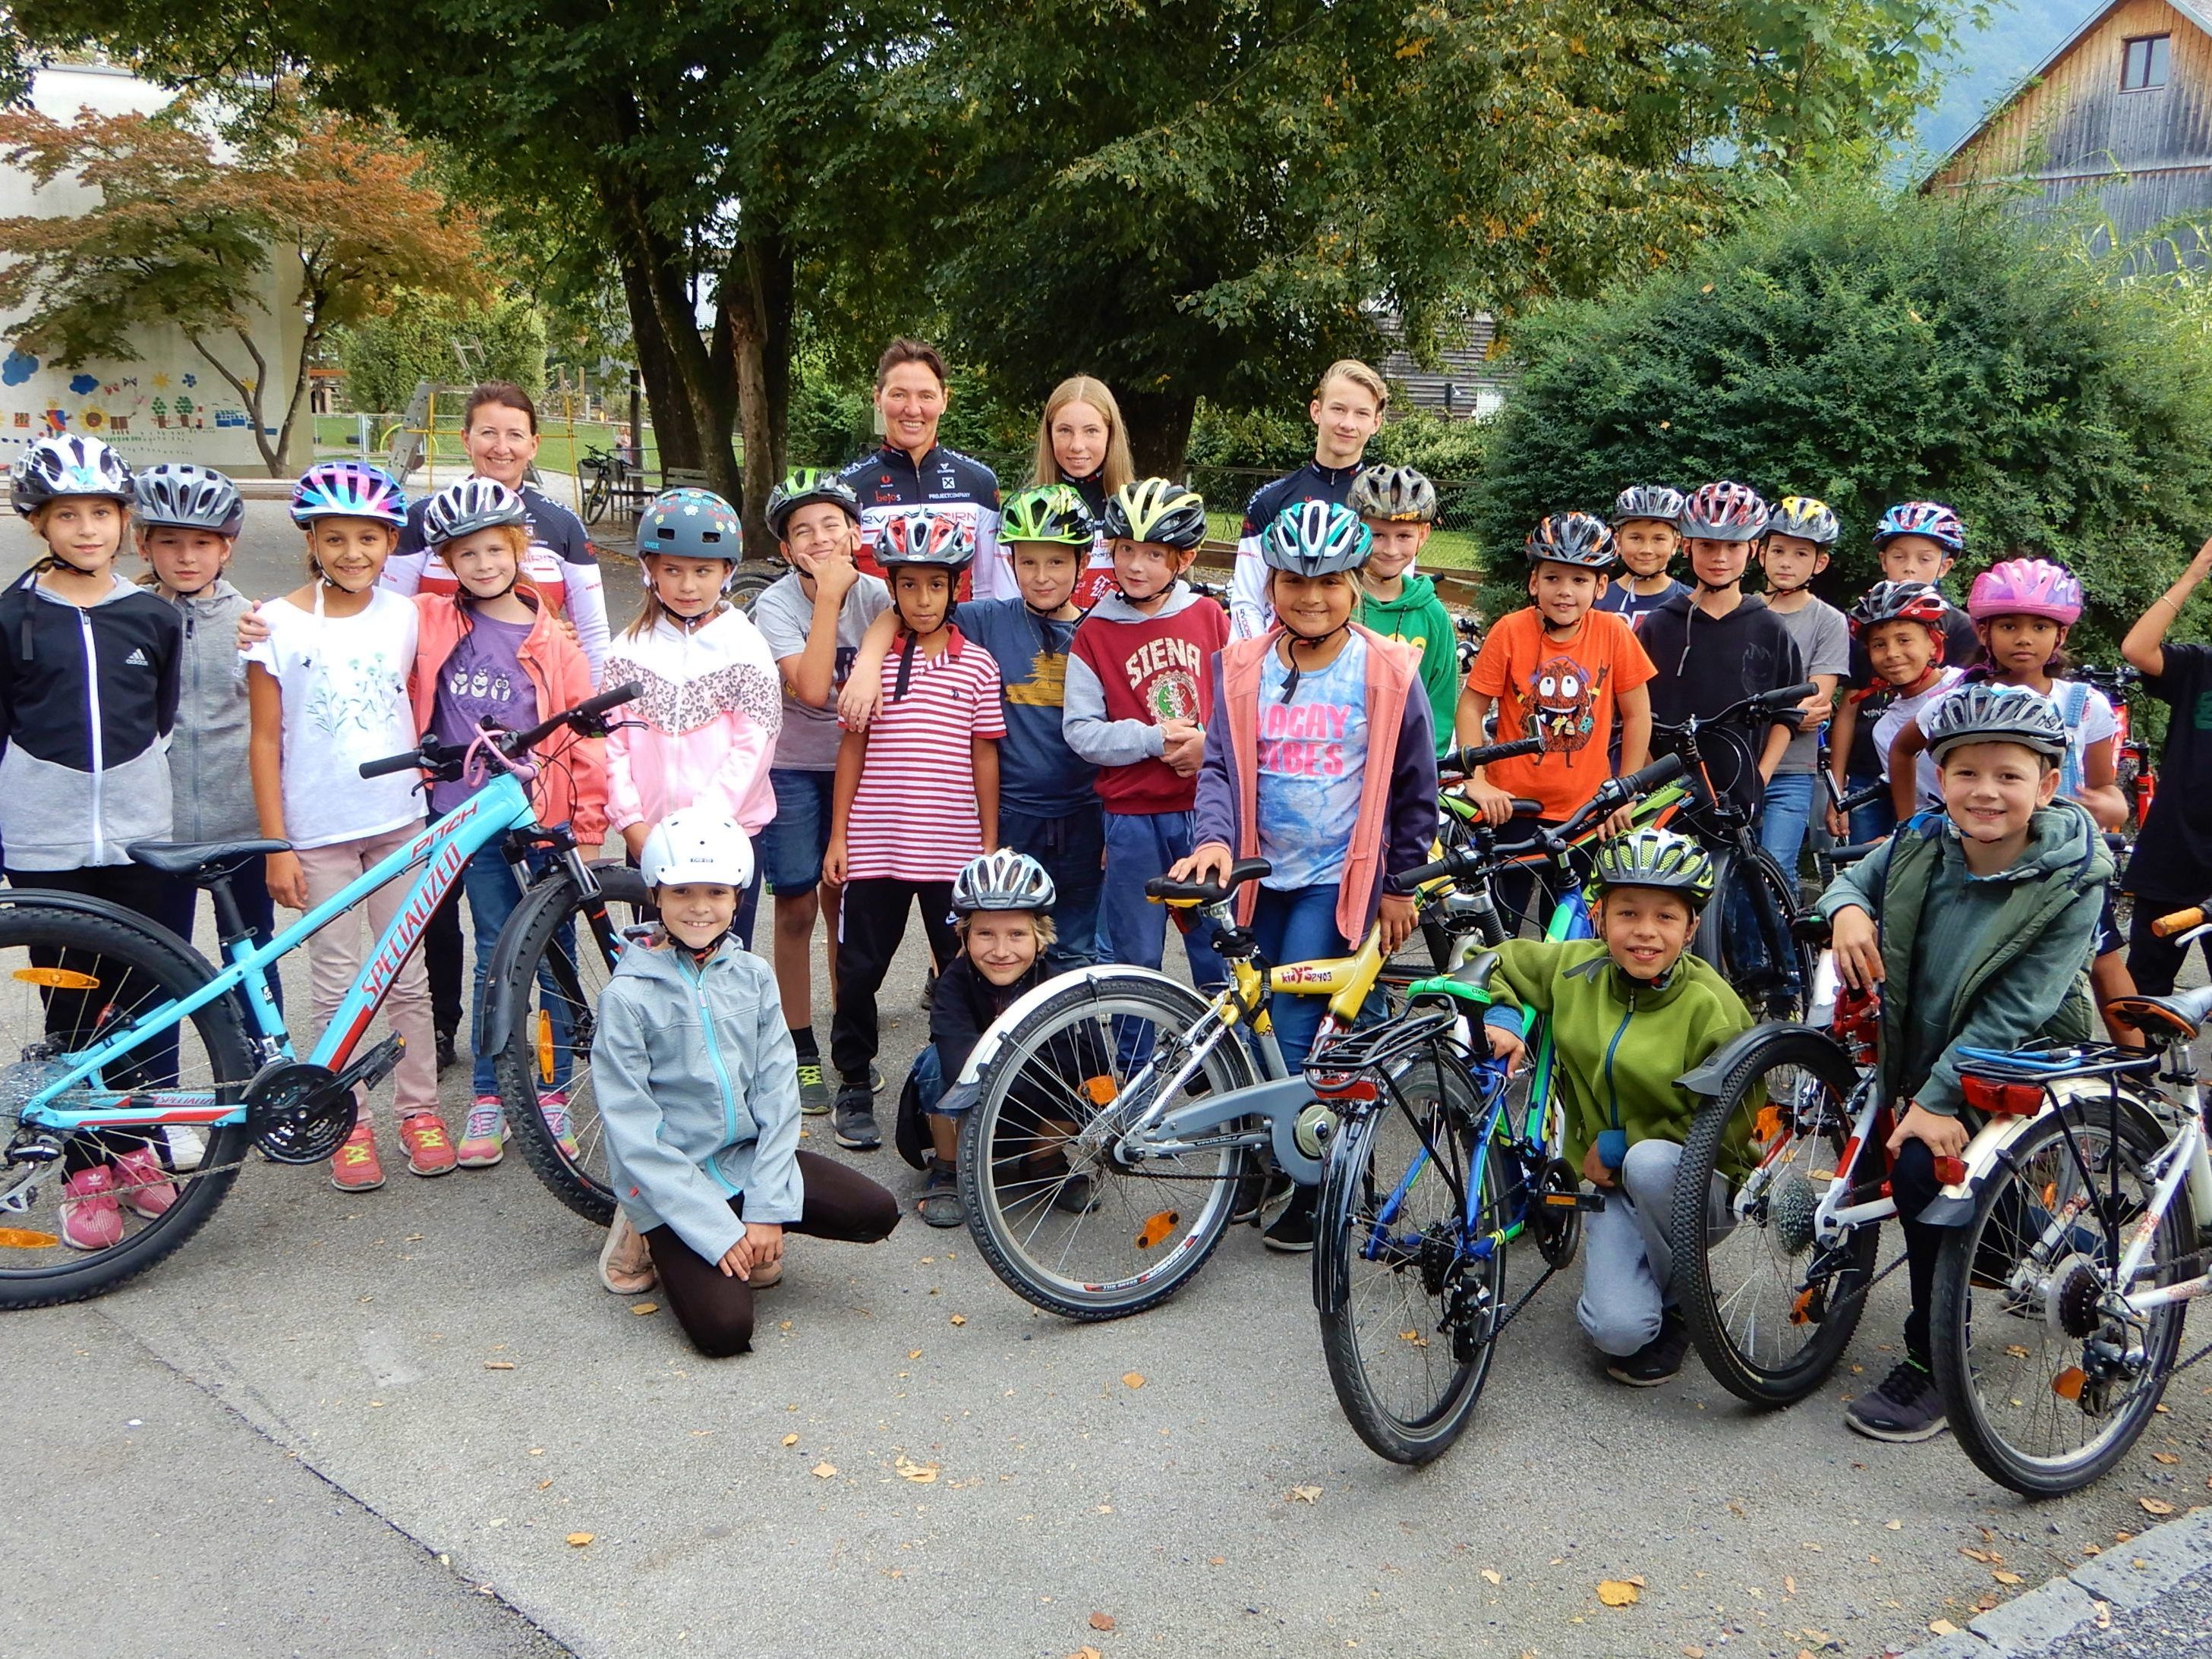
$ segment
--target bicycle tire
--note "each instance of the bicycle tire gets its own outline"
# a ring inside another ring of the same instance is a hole
[[[611,486],[607,473],[603,470],[595,474],[585,495],[583,518],[586,525],[597,525],[605,516],[611,497]]]
[[[1772,1255],[1781,1304],[1775,1318],[1798,1328],[1795,1262],[1811,1260],[1811,1246],[1786,1237],[1775,1204],[1736,1219],[1716,1239],[1711,1222],[1711,1182],[1718,1172],[1733,1201],[1736,1188],[1724,1173],[1731,1131],[1748,1109],[1754,1122],[1759,1111],[1753,1093],[1773,1071],[1793,1066],[1831,1096],[1826,1108],[1834,1129],[1826,1136],[1797,1136],[1786,1158],[1771,1139],[1768,1169],[1818,1152],[1824,1170],[1834,1171],[1849,1130],[1845,1108],[1859,1079],[1847,1056],[1826,1036],[1800,1029],[1774,1029],[1737,1060],[1692,1123],[1678,1168],[1671,1235],[1678,1242],[1673,1273],[1674,1292],[1706,1369],[1730,1393],[1753,1405],[1771,1407],[1795,1404],[1819,1387],[1847,1346],[1863,1312],[1865,1297],[1853,1292],[1813,1320],[1810,1339],[1784,1360],[1770,1360],[1747,1348],[1730,1326],[1737,1311],[1747,1313],[1753,1342],[1760,1328],[1760,1306],[1741,1310],[1747,1290],[1716,1291],[1712,1251],[1728,1249],[1729,1260],[1759,1243]],[[1850,1234],[1844,1289],[1852,1292],[1871,1277],[1879,1235],[1879,1225],[1862,1225]],[[1814,1202],[1808,1173],[1799,1202]]]
[[[1716,969],[1755,1011],[1763,1006],[1768,1019],[1802,1019],[1817,969],[1818,954],[1794,937],[1793,923],[1804,909],[1795,880],[1789,879],[1767,848],[1753,846],[1747,855],[1734,848],[1716,854],[1719,879],[1715,893],[1699,917],[1692,947],[1694,953]],[[1784,986],[1768,986],[1753,981],[1750,969],[1735,962],[1727,933],[1727,895],[1732,883],[1747,878],[1758,883],[1773,901],[1785,947],[1795,959],[1798,976],[1794,994]]]
[[[568,880],[554,878],[531,886],[501,931],[514,930],[517,944],[506,975],[507,1006],[516,1010],[506,1042],[494,1057],[498,1093],[514,1143],[537,1178],[570,1210],[597,1226],[611,1223],[615,1204],[591,1075],[590,1052],[599,997],[613,969],[615,959],[604,947],[587,907]],[[553,998],[568,1018],[571,1068],[565,1094],[574,1157],[557,1139],[540,1103],[540,1085],[556,1080],[543,1075],[542,1039]],[[573,927],[574,952],[560,945],[562,927]]]
[[[228,1194],[251,1141],[244,1125],[205,1128],[206,1145],[193,1170],[172,1176],[179,1194],[169,1210],[131,1230],[127,1208],[125,1237],[108,1249],[82,1253],[58,1243],[59,1176],[42,1185],[40,1202],[57,1241],[34,1266],[12,1265],[32,1251],[20,1246],[0,1252],[0,1309],[28,1309],[80,1301],[116,1288],[170,1257],[205,1224]],[[214,975],[205,959],[173,937],[82,911],[12,902],[0,906],[0,963],[26,959],[32,950],[69,952],[63,963],[106,982],[101,962],[121,961],[122,973],[143,975],[155,993],[139,1000],[148,1006],[190,995]],[[219,1100],[232,1104],[241,1099],[255,1067],[232,999],[224,996],[188,1017],[205,1057],[208,1083]],[[0,1054],[16,1054],[47,1036],[41,1011],[34,1029],[24,1021],[27,1001],[0,1017]],[[36,1212],[5,1218],[10,1229],[35,1235],[50,1233]],[[0,1142],[12,1136],[17,1123],[13,1111],[0,1106]],[[27,1060],[0,1068],[0,1098],[5,1098],[7,1074],[37,1063]]]
[[[1340,1407],[1362,1442],[1385,1460],[1413,1467],[1433,1462],[1448,1451],[1468,1426],[1490,1371],[1505,1282],[1504,1145],[1493,1139],[1482,1163],[1475,1226],[1496,1237],[1490,1255],[1480,1263],[1467,1256],[1462,1199],[1474,1169],[1483,1111],[1479,1096],[1462,1072],[1431,1054],[1419,1056],[1392,1079],[1401,1096],[1428,1109],[1420,1127],[1396,1102],[1370,1112],[1338,1137],[1332,1147],[1318,1209],[1315,1274],[1323,1354]],[[1417,1193],[1436,1201],[1416,1212],[1424,1243],[1453,1250],[1452,1266],[1431,1291],[1427,1254],[1394,1249],[1388,1262],[1364,1255],[1382,1222],[1376,1212],[1395,1198],[1401,1218]],[[1396,1360],[1417,1376],[1400,1404],[1389,1400],[1377,1372]],[[1473,1296],[1473,1331],[1454,1327],[1452,1302]],[[1483,1280],[1467,1294],[1461,1290],[1468,1273]],[[1371,1303],[1384,1317],[1370,1322],[1360,1310]],[[1426,1165],[1399,1192],[1417,1158]],[[1433,1097],[1421,1098],[1432,1078]]]
[[[1227,1148],[1170,1188],[1173,1176],[1133,1174],[1114,1162],[1105,1145],[1079,1170],[1067,1158],[1065,1122],[1081,1131],[1126,1092],[1121,1059],[1128,1029],[1109,1023],[1143,1018],[1176,1035],[1186,1033],[1206,1013],[1208,1004],[1198,993],[1160,978],[1109,971],[1075,974],[1008,1030],[962,1125],[957,1166],[968,1226],[981,1254],[1006,1285],[1036,1306],[1073,1320],[1097,1322],[1144,1311],[1176,1294],[1207,1261],[1228,1228],[1237,1181],[1250,1162],[1245,1148]],[[1232,1030],[1208,1054],[1202,1075],[1206,1092],[1219,1093],[1254,1083],[1258,1076],[1239,1034]],[[1132,1243],[1097,1273],[1066,1268],[1077,1239],[1094,1216],[1101,1218],[1093,1237],[1111,1239],[1105,1228],[1117,1224]],[[1073,1212],[1059,1201],[1079,1174],[1089,1179],[1090,1209]],[[1071,1086],[1060,1075],[1071,1063],[1103,1063],[1113,1069]],[[1060,1247],[1049,1262],[1033,1247],[1047,1227]],[[1195,1206],[1194,1219],[1185,1224],[1177,1201]],[[1066,1173],[1049,1165],[1057,1149]]]
[[[2112,1144],[2113,1118],[2101,1098],[2048,1109],[2013,1146],[1976,1195],[1972,1219],[1947,1235],[1939,1261],[1930,1310],[1931,1365],[1954,1437],[1978,1468],[1991,1480],[2031,1498],[2060,1496],[2094,1481],[2124,1458],[2154,1419],[2182,1335],[2187,1304],[2169,1304],[2151,1314],[2142,1386],[2132,1390],[2104,1431],[2068,1456],[2035,1456],[1998,1425],[2013,1413],[2050,1408],[2056,1421],[2091,1415],[2094,1384],[2084,1382],[2071,1403],[2056,1390],[2061,1376],[2048,1367],[2061,1358],[2076,1370],[2083,1341],[2065,1337],[2032,1291],[2021,1313],[2005,1310],[2010,1292],[2004,1283],[1976,1285],[1996,1260],[1984,1250],[1993,1224],[2010,1231],[2015,1222],[1999,1214],[2026,1189],[2030,1215],[2051,1195],[2037,1183],[2083,1173],[2064,1140],[2059,1119],[2065,1114],[2080,1146]],[[2185,1186],[2161,1219],[2148,1267],[2154,1284],[2175,1282],[2174,1263],[2189,1249],[2184,1224],[2190,1200]],[[2131,1106],[2119,1113],[2118,1141],[2136,1176],[2137,1202],[2148,1198],[2151,1183],[2141,1178],[2142,1166],[2165,1142],[2144,1115]],[[1979,1306],[1982,1343],[1973,1343],[1976,1289],[1996,1294]],[[2104,1254],[2101,1230],[2087,1230],[2099,1255]],[[2109,1270],[2099,1270],[2094,1282],[2109,1285]]]

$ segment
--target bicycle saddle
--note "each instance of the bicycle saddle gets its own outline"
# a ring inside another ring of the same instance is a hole
[[[2141,1030],[2184,1041],[2194,1041],[2212,1007],[2212,986],[2163,996],[2127,996],[2116,999],[2105,1006],[2117,1021]]]
[[[244,860],[291,850],[289,842],[272,839],[248,839],[192,843],[148,841],[130,843],[125,849],[133,860],[161,873],[199,883],[228,874]]]
[[[1147,880],[1144,890],[1148,897],[1172,903],[1207,904],[1221,902],[1243,884],[1262,878],[1271,872],[1271,864],[1264,859],[1252,858],[1234,861],[1223,884],[1218,886],[1206,883],[1177,881],[1164,876]]]

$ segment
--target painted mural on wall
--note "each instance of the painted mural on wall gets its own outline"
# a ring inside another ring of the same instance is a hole
[[[191,458],[217,465],[250,465],[258,460],[248,415],[230,385],[203,368],[155,366],[152,362],[67,368],[45,362],[19,344],[10,343],[0,361],[0,464],[39,436],[76,430],[107,441],[133,462]]]

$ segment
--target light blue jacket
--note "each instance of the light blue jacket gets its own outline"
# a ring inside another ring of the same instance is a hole
[[[800,1127],[796,1060],[772,972],[766,963],[727,939],[703,966],[682,945],[655,939],[629,947],[601,998],[592,1053],[593,1077],[614,1191],[640,1231],[665,1224],[701,1258],[717,1261],[743,1235],[744,1226],[728,1201],[742,1191],[745,1219],[757,1223],[793,1224],[803,1213],[803,1181],[796,1160]]]

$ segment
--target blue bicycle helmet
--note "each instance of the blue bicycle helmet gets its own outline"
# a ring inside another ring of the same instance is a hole
[[[1310,577],[1359,569],[1366,562],[1371,550],[1371,533],[1364,522],[1349,507],[1314,500],[1286,507],[1267,527],[1261,540],[1261,556],[1268,568]]]
[[[640,557],[651,554],[728,561],[733,566],[743,560],[740,524],[736,508],[714,492],[688,486],[665,489],[650,501],[639,518],[635,543]]]

